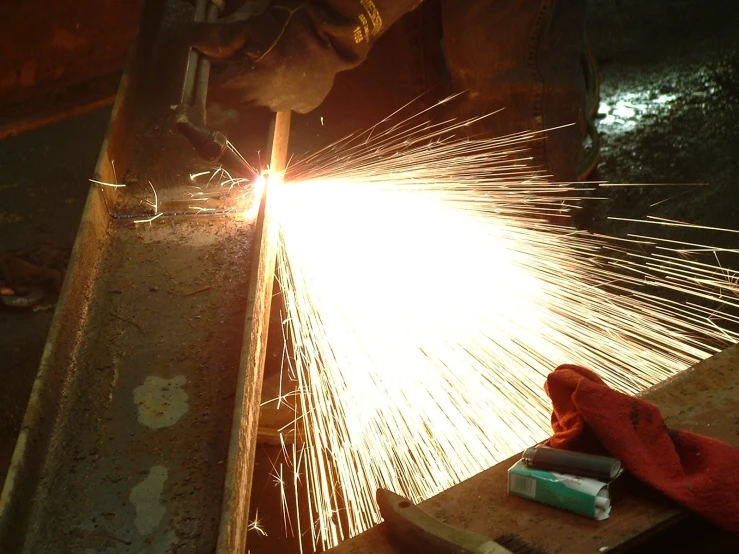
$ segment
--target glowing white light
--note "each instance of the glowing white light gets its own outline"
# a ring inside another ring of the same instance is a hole
[[[373,494],[378,487],[389,488],[419,502],[548,436],[551,406],[542,389],[547,374],[563,362],[579,363],[593,368],[614,388],[634,394],[736,341],[738,335],[721,327],[719,317],[737,323],[736,315],[655,296],[656,286],[739,309],[737,273],[690,260],[678,244],[671,252],[667,243],[652,257],[628,246],[647,247],[650,240],[616,241],[550,223],[547,217],[567,211],[568,200],[580,196],[575,188],[547,183],[530,166],[527,144],[534,136],[526,133],[487,141],[452,141],[432,127],[413,125],[316,156],[314,166],[294,167],[294,179],[271,191],[281,241],[278,262],[286,304],[285,330],[295,352],[291,370],[299,385],[298,420],[306,444],[303,451],[293,451],[294,467],[308,486],[314,548],[329,546],[380,521]],[[346,530],[337,524],[337,512],[347,523]]]

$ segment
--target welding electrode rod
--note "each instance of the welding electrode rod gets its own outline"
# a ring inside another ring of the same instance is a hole
[[[616,477],[621,469],[621,461],[615,458],[593,455],[547,447],[539,446],[526,449],[523,455],[524,462],[531,468],[585,477],[589,477],[607,482]]]
[[[200,57],[195,49],[190,48],[188,54],[186,67],[181,94],[180,104],[191,106],[196,74]],[[197,0],[195,6],[194,21],[199,22],[205,20],[209,0]]]

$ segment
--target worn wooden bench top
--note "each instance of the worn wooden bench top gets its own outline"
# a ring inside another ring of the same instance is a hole
[[[563,553],[567,554],[613,552],[625,549],[636,541],[684,519],[687,514],[682,508],[659,494],[634,483],[614,505],[610,518],[600,522],[507,494],[507,470],[520,455],[511,458],[423,502],[421,508],[448,524],[487,535],[493,538],[508,533],[516,533],[528,543],[543,548],[550,554]],[[735,345],[645,392],[642,397],[658,406],[669,427],[711,436],[739,448],[739,345]],[[342,544],[329,552],[333,554],[390,554],[404,551],[388,540],[383,523]]]

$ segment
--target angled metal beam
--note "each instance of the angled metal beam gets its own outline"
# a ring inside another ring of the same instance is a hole
[[[99,181],[126,185],[122,187],[93,186],[90,190],[71,261],[0,502],[0,552],[167,552],[175,551],[242,553],[245,542],[276,246],[268,209],[268,188],[264,191],[256,221],[237,216],[240,199],[217,194],[209,201],[219,215],[204,217],[180,212],[178,201],[193,186],[188,174],[208,167],[195,158],[185,139],[175,132],[172,105],[176,104],[187,52],[171,30],[192,17],[192,7],[181,1],[146,0],[134,47],[120,86],[96,171]],[[245,139],[263,145],[268,141],[267,126],[251,125]],[[134,223],[153,216],[164,214],[149,223]]]

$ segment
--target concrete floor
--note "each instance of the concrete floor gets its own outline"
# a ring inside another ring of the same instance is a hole
[[[711,186],[603,189],[597,194],[608,197],[588,213],[587,227],[619,235],[633,231],[633,225],[609,221],[608,215],[639,217],[651,214],[713,226],[739,229],[739,190],[737,186],[739,147],[739,4],[734,0],[664,0],[656,3],[633,0],[591,0],[590,38],[599,63],[602,82],[601,115],[598,125],[604,143],[598,178],[621,183],[707,183]],[[68,248],[73,241],[88,188],[87,178],[91,175],[109,117],[109,109],[102,109],[0,142],[0,251],[23,249],[45,242]],[[3,384],[0,388],[0,479],[2,483],[54,310],[21,311],[0,307],[0,368]],[[736,234],[688,231],[677,233],[671,228],[670,237],[736,247]],[[739,259],[721,259],[723,264],[739,269]],[[654,228],[652,233],[666,235],[668,229]]]

